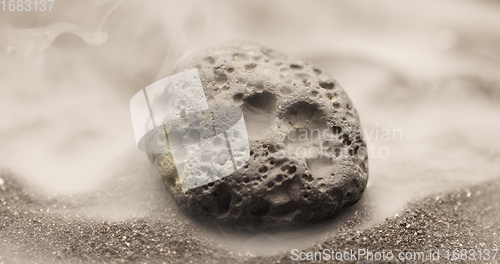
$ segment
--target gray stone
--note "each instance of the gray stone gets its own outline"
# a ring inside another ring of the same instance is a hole
[[[340,85],[328,74],[306,62],[290,59],[273,50],[249,42],[232,42],[199,52],[184,60],[174,72],[197,68],[209,105],[229,105],[241,107],[250,139],[251,156],[247,164],[229,176],[203,186],[183,191],[170,154],[151,154],[150,158],[164,177],[166,185],[182,209],[190,215],[205,223],[231,227],[242,230],[258,230],[290,228],[321,221],[337,213],[341,208],[355,203],[364,191],[368,178],[368,160],[366,146],[362,138],[358,115],[352,103]]]

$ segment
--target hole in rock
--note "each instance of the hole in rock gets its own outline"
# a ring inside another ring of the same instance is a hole
[[[255,94],[245,99],[242,106],[242,110],[244,117],[248,133],[250,139],[260,139],[266,132],[275,120],[276,116],[276,107],[277,99],[275,95],[267,91],[263,91],[262,93]]]
[[[213,194],[215,202],[216,207],[215,210],[217,211],[218,215],[222,215],[228,212],[230,208],[231,200],[231,192],[227,186],[223,184],[220,184],[214,194]]]
[[[326,129],[326,116],[324,112],[320,109],[318,105],[302,101],[294,104],[289,107],[284,114],[283,119],[295,127],[303,127],[315,129]]]
[[[209,64],[213,64],[215,63],[215,59],[214,58],[209,56],[209,57],[204,58],[203,61]]]
[[[298,64],[291,64],[290,67],[292,70],[299,70],[303,69],[303,66]]]
[[[249,71],[254,70],[257,66],[257,64],[253,63],[245,65],[245,70]]]
[[[268,171],[268,168],[265,166],[264,166],[260,168],[259,171],[260,173],[264,173]]]
[[[320,82],[319,85],[321,87],[328,90],[334,89],[335,84],[332,82]]]
[[[238,103],[242,102],[243,98],[244,98],[244,94],[242,93],[238,93],[234,95],[233,98],[234,102]]]
[[[335,134],[340,134],[342,132],[342,128],[339,126],[332,126],[331,131]]]
[[[323,157],[317,157],[315,158],[307,159],[307,161],[306,161],[309,171],[312,175],[315,178],[328,176],[332,170],[332,166],[335,164],[331,158]]]
[[[219,74],[216,78],[216,86],[220,88],[221,87],[225,85],[227,81],[228,80],[226,75],[224,74]]]

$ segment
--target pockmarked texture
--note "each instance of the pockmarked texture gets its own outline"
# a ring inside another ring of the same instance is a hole
[[[182,62],[174,72],[181,72],[195,68],[199,71],[201,81],[209,106],[239,107],[243,113],[250,143],[250,158],[245,165],[230,175],[206,185],[183,191],[171,153],[149,155],[164,178],[167,187],[172,193],[180,207],[187,213],[203,222],[245,230],[281,229],[300,226],[320,221],[332,216],[343,207],[351,205],[358,200],[366,187],[368,179],[368,160],[365,142],[362,137],[358,115],[352,103],[343,89],[330,75],[308,63],[288,58],[276,51],[250,42],[232,42],[196,53]],[[208,171],[214,164],[208,158],[205,166]]]

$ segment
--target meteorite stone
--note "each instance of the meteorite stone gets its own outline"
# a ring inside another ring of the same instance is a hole
[[[175,73],[197,68],[209,105],[238,106],[242,110],[250,142],[250,159],[242,168],[223,178],[205,185],[183,191],[171,154],[151,154],[151,159],[162,175],[168,188],[180,207],[191,216],[205,223],[231,227],[242,230],[257,230],[290,228],[320,221],[332,216],[342,208],[353,204],[361,197],[368,180],[368,160],[365,142],[362,137],[358,114],[344,90],[330,75],[306,62],[290,59],[278,52],[250,42],[232,42],[198,52],[181,62]]]

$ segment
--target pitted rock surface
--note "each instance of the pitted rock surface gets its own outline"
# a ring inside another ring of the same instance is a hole
[[[346,93],[330,75],[306,62],[291,59],[273,50],[249,42],[232,42],[196,53],[182,62],[175,72],[198,68],[206,96],[210,105],[228,105],[241,107],[250,138],[250,159],[246,165],[229,176],[203,186],[185,191],[181,189],[177,173],[170,154],[150,156],[164,178],[167,187],[172,193],[180,207],[187,213],[203,222],[247,230],[281,229],[300,226],[320,221],[332,216],[342,208],[356,202],[364,191],[368,178],[368,160],[366,146],[362,138],[358,115]]]

